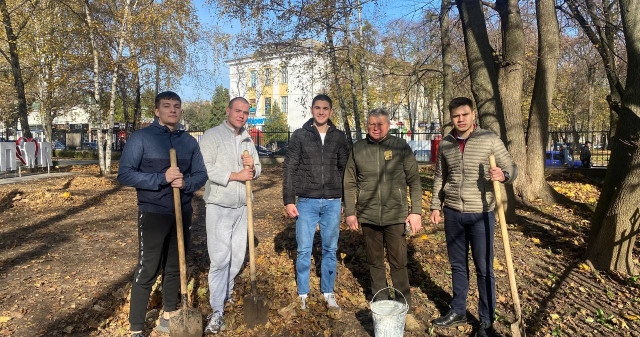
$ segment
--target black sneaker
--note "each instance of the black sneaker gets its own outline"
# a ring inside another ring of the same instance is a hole
[[[479,327],[477,335],[479,337],[485,337],[494,336],[493,330],[491,322],[481,322],[479,326]]]
[[[158,321],[158,323],[156,327],[156,330],[162,333],[169,334],[170,332],[170,320],[168,319],[166,319],[161,315]]]
[[[144,337],[144,336],[142,332],[138,332],[136,333],[132,333],[130,337]]]
[[[433,321],[433,326],[444,327],[451,327],[466,323],[466,315],[460,315],[456,313],[451,309],[447,314],[438,318]]]

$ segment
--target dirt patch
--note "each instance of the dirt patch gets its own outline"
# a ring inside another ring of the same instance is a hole
[[[97,166],[82,168],[75,176],[0,186],[0,336],[124,336],[128,329],[128,295],[137,253],[136,217],[137,211],[135,189],[118,186],[114,176],[103,178],[86,172],[96,172]],[[638,279],[593,272],[582,260],[590,215],[580,209],[557,205],[536,204],[533,208],[517,210],[518,220],[509,227],[524,314],[529,336],[631,336],[640,334],[640,294]],[[235,303],[226,307],[227,336],[373,336],[373,325],[368,308],[370,298],[368,270],[361,233],[349,230],[341,223],[335,293],[344,313],[339,319],[328,318],[319,288],[320,239],[318,234],[313,255],[309,310],[301,312],[295,308],[296,295],[295,268],[296,249],[294,221],[286,216],[281,202],[281,167],[267,167],[255,185],[255,221],[257,241],[258,292],[266,297],[270,307],[270,320],[267,326],[249,330],[244,323],[242,298],[249,292],[249,268],[242,270],[236,281]],[[477,293],[473,275],[468,303],[468,317],[473,323],[452,329],[431,329],[430,321],[447,310],[451,295],[450,274],[443,228],[439,226],[430,226],[409,240],[409,271],[419,331],[406,332],[405,336],[464,336],[474,333],[473,317],[477,316]],[[189,256],[190,286],[195,306],[205,314],[210,313],[207,284],[208,261],[204,223],[205,207],[200,190],[194,199],[193,248]],[[513,317],[500,234],[496,230],[495,247],[496,255],[495,266],[498,316],[495,328],[503,335],[508,335],[508,324]],[[554,187],[571,198],[589,204],[592,198],[597,199],[599,185],[575,176],[570,186],[555,180]],[[152,331],[162,306],[159,291],[155,291],[149,306],[147,332],[161,336]],[[422,169],[423,187],[431,186],[432,169]],[[425,191],[422,205],[429,206],[430,192]]]

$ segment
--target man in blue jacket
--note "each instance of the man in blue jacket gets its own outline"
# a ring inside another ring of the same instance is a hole
[[[182,113],[180,97],[175,92],[165,91],[155,97],[155,119],[152,125],[133,133],[126,144],[119,163],[118,180],[121,184],[136,188],[139,209],[138,220],[139,258],[132,285],[129,322],[132,337],[142,337],[147,307],[152,286],[162,270],[164,312],[157,327],[159,331],[168,333],[170,312],[175,311],[178,299],[179,279],[179,267],[177,247],[177,235],[172,188],[180,188],[185,245],[187,249],[190,238],[192,212],[191,201],[193,194],[205,184],[207,176],[202,156],[196,140],[183,129],[179,123]],[[176,148],[178,167],[170,167],[169,149]]]

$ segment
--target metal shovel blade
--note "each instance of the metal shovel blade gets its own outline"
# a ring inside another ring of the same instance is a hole
[[[170,337],[203,337],[203,329],[202,314],[197,309],[191,308],[182,308],[176,315],[171,318],[170,323]]]
[[[258,325],[262,325],[268,323],[268,313],[269,309],[266,302],[262,296],[254,295],[248,295],[243,298],[244,312],[245,320],[249,328],[252,328]]]

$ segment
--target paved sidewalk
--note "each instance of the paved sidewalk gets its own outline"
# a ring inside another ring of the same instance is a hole
[[[32,173],[24,175],[21,177],[14,177],[0,178],[0,185],[12,184],[16,184],[28,182],[41,179],[54,178],[75,175],[79,174],[79,172],[57,172],[55,173]]]
[[[50,169],[50,173],[46,173],[46,168],[38,168],[38,172],[31,172],[23,171],[21,177],[18,177],[17,172],[13,171],[8,173],[0,173],[0,185],[20,183],[41,179],[61,177],[77,174],[79,172],[53,172],[58,170],[51,167]],[[55,158],[54,160],[58,167],[64,167],[78,165],[85,165],[98,164],[97,160],[76,159],[62,158]]]

